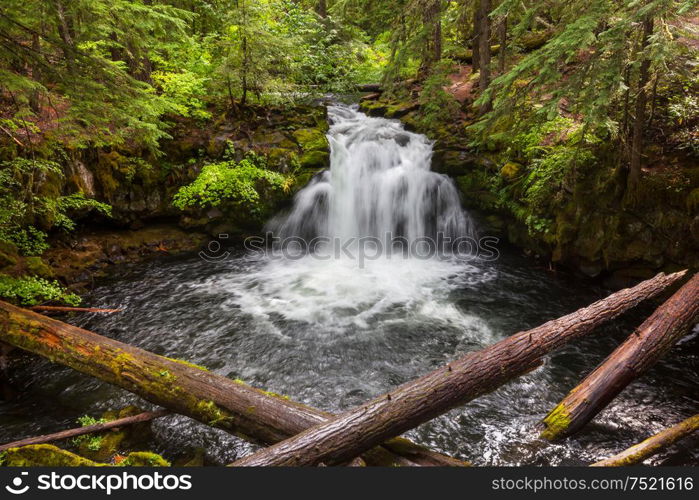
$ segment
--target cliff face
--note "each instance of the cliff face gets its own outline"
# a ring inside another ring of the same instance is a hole
[[[572,268],[592,277],[603,276],[619,286],[636,279],[649,277],[659,270],[674,270],[687,267],[699,268],[699,171],[696,160],[686,156],[656,154],[650,147],[647,162],[651,168],[644,172],[638,201],[633,207],[625,206],[619,191],[618,170],[615,152],[602,143],[593,164],[578,175],[577,183],[540,190],[544,194],[535,200],[525,194],[523,185],[533,168],[531,164],[509,161],[502,150],[476,151],[468,144],[472,142],[466,130],[467,122],[450,123],[446,120],[440,126],[425,128],[420,109],[410,102],[399,102],[375,97],[361,102],[361,107],[369,114],[399,118],[410,128],[425,133],[436,141],[432,169],[453,177],[463,196],[463,202],[466,207],[481,213],[484,232],[501,236],[530,253],[565,267]]]
[[[320,105],[284,109],[250,108],[245,116],[233,118],[225,116],[207,122],[179,119],[169,131],[172,138],[162,144],[159,156],[127,147],[95,148],[51,151],[47,146],[44,157],[59,164],[62,174],[49,172],[36,176],[33,188],[37,195],[53,199],[77,193],[111,205],[111,217],[92,210],[75,210],[70,215],[78,224],[78,229],[68,232],[55,228],[50,217],[39,212],[26,222],[48,233],[51,247],[39,256],[27,257],[12,243],[6,241],[0,251],[0,276],[34,276],[58,280],[73,285],[86,284],[108,265],[139,260],[149,256],[195,251],[222,232],[239,237],[260,231],[265,220],[289,202],[295,191],[329,164],[329,148],[325,135],[328,127],[325,108]],[[290,181],[289,189],[282,192],[260,189],[260,208],[253,215],[233,205],[206,209],[177,209],[172,200],[179,189],[195,180],[205,164],[223,161],[239,161],[251,153],[264,158],[265,168],[284,174]]]

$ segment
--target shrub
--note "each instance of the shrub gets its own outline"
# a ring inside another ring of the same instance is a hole
[[[205,165],[196,179],[190,184],[179,189],[173,200],[173,205],[182,210],[195,207],[206,208],[219,206],[225,204],[244,207],[254,213],[261,209],[261,194],[264,190],[285,191],[288,186],[288,178],[281,174],[268,170],[265,166],[263,160],[255,156],[250,156],[238,163],[231,161],[226,161]]]
[[[51,281],[41,278],[30,276],[24,276],[17,278],[12,277],[4,274],[0,274],[0,297],[14,303],[25,306],[30,306],[49,301],[61,302],[73,306],[78,306],[81,300],[80,297],[67,291],[56,281]]]

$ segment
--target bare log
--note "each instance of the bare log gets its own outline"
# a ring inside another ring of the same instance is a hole
[[[34,311],[55,312],[81,312],[104,313],[112,313],[121,312],[124,310],[122,309],[88,308],[80,307],[50,306],[46,306],[38,305],[27,308]]]
[[[655,296],[683,276],[685,271],[667,276],[661,274],[634,287],[617,292],[587,307],[528,331],[521,332],[479,351],[468,354],[420,378],[402,385],[329,421],[301,433],[287,440],[257,452],[233,463],[232,466],[309,466],[321,463],[332,465],[344,462],[390,437],[398,435],[483,394],[490,392],[513,378],[537,367],[542,361],[542,357],[565,344],[590,332],[600,325],[633,307],[643,300]]]
[[[658,433],[620,453],[590,465],[594,467],[603,467],[624,466],[637,464],[654,455],[683,438],[691,434],[699,429],[699,413],[673,426]]]
[[[0,340],[125,389],[155,404],[235,434],[249,441],[265,445],[285,439],[315,425],[328,421],[334,415],[292,401],[280,395],[254,388],[242,382],[211,373],[204,368],[186,362],[164,357],[30,311],[0,301]],[[377,447],[362,456],[369,465],[469,465],[464,462],[434,452],[406,440],[392,440],[383,447]],[[388,450],[393,446],[401,451],[394,452]]]
[[[0,445],[0,452],[10,449],[30,445],[42,444],[107,430],[150,421],[167,415],[171,413],[167,410],[162,409],[160,410],[143,412],[139,414],[110,421],[62,431],[56,433],[28,438],[6,444]]]
[[[644,322],[609,356],[556,406],[543,421],[542,438],[553,440],[575,433],[591,420],[611,402],[628,384],[646,371],[655,363],[681,338],[699,321],[699,274],[697,274],[660,307]]]

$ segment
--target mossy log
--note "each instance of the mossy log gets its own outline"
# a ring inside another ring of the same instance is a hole
[[[699,429],[699,413],[673,426],[658,433],[620,453],[591,465],[595,467],[602,467],[625,466],[637,464],[668,447],[677,441],[693,433]]]
[[[91,460],[66,450],[47,444],[37,444],[19,447],[15,447],[5,451],[2,458],[2,465],[12,467],[35,467],[39,466],[50,467],[104,467],[113,465]],[[160,455],[150,452],[131,452],[113,466],[137,466],[160,467],[168,467],[172,465]]]
[[[608,405],[627,385],[646,371],[655,363],[681,338],[699,321],[699,274],[697,274],[663,304],[629,336],[627,340],[622,344],[560,402],[544,419],[541,437],[550,440],[558,439],[578,431]]]
[[[455,407],[497,388],[515,377],[530,371],[540,365],[544,356],[565,344],[590,332],[600,325],[618,316],[644,300],[655,296],[682,277],[685,272],[668,275],[661,274],[632,288],[619,291],[587,307],[565,316],[548,322],[534,329],[518,333],[479,351],[470,353],[420,378],[402,385],[331,420],[301,433],[287,440],[252,454],[230,465],[237,466],[309,466],[321,464],[330,465],[343,463],[384,441],[411,429],[438,416]]]
[[[251,442],[267,445],[283,440],[313,426],[329,421],[333,415],[292,401],[285,397],[252,387],[239,380],[234,380],[212,373],[197,365],[156,355],[152,353],[4,302],[0,301],[0,340],[125,389],[155,404],[232,433]],[[362,456],[368,465],[468,465],[464,462],[435,452],[404,439],[394,439]]]

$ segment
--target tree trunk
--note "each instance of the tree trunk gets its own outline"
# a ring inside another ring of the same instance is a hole
[[[480,13],[481,9],[480,4],[480,0],[474,0],[473,30],[473,34],[471,46],[472,48],[472,72],[475,73],[479,71],[480,67],[480,39],[481,35],[480,30],[481,29],[480,22]]]
[[[35,114],[39,114],[41,112],[40,101],[40,92],[36,89],[31,91],[29,103],[31,109]],[[41,81],[41,76],[38,63],[28,63],[28,68],[27,77],[36,81]],[[39,33],[35,32],[32,35],[32,51],[38,56],[41,52],[41,43]]]
[[[33,437],[1,445],[0,446],[0,452],[19,447],[47,443],[75,437],[87,434],[99,432],[134,424],[139,423],[148,422],[154,419],[171,414],[166,410],[157,410],[153,411],[143,412],[139,414],[110,421],[67,430],[51,434]]]
[[[543,421],[544,429],[541,434],[543,438],[554,440],[578,431],[608,405],[629,383],[642,374],[656,362],[699,321],[699,274],[697,274],[668,300],[662,305],[640,326],[600,365],[569,393]]]
[[[442,55],[442,34],[441,11],[439,2],[436,3],[437,7],[435,26],[433,36],[434,59],[435,63],[441,61]]]
[[[427,75],[432,68],[441,58],[442,47],[441,16],[441,0],[432,0],[425,8],[422,14],[423,20],[423,26],[427,33],[425,44],[423,48],[422,61],[420,70],[420,74]]]
[[[485,92],[490,82],[490,64],[491,60],[490,41],[490,19],[489,15],[491,8],[491,0],[480,0],[479,23],[479,55],[480,61],[479,65],[480,69],[479,87],[481,92]],[[489,100],[482,104],[480,110],[481,115],[487,112],[492,108]]]
[[[329,421],[333,415],[289,400],[281,396],[251,387],[241,381],[229,379],[188,363],[163,357],[0,301],[0,341],[48,358],[53,361],[127,390],[157,405],[235,434],[250,441],[261,444],[271,444],[294,435],[310,427]],[[396,439],[386,443],[386,448],[376,448],[363,456],[366,462],[375,465],[467,465],[461,461],[431,451],[404,439]],[[388,452],[391,447],[398,449],[396,453]]]
[[[498,71],[500,74],[504,73],[505,68],[505,64],[507,33],[507,16],[504,16],[500,22],[498,26],[499,49],[498,52]]]
[[[318,15],[322,18],[326,18],[327,16],[327,4],[326,0],[318,0],[317,4],[316,5],[316,11]]]
[[[650,42],[649,40],[653,32],[654,26],[654,21],[652,17],[648,17],[643,24],[643,35],[640,52],[643,58],[639,69],[638,88],[638,93],[636,98],[632,137],[630,152],[629,169],[629,173],[627,181],[627,191],[631,200],[635,200],[640,179],[641,173],[641,165],[643,149],[643,134],[646,123],[647,91],[646,87],[649,81],[649,72],[651,61],[644,53]]]
[[[662,431],[620,453],[591,465],[595,467],[600,466],[625,466],[637,464],[649,457],[659,452],[683,438],[691,434],[699,429],[699,413],[687,419],[676,425]]]
[[[70,26],[65,14],[64,6],[60,0],[55,0],[54,5],[56,13],[57,29],[63,45],[62,48],[68,69],[71,74],[74,74],[76,69],[75,62],[75,47],[72,38]]]
[[[490,392],[517,376],[532,370],[541,364],[543,356],[572,340],[587,334],[598,326],[628,310],[643,300],[655,296],[686,273],[681,272],[667,276],[661,274],[630,289],[623,290],[578,311],[528,331],[521,332],[479,351],[468,354],[420,378],[405,384],[349,411],[324,424],[314,427],[278,444],[259,451],[232,464],[236,466],[307,466],[320,464],[331,465],[343,463],[386,439],[403,433],[483,394]]]

